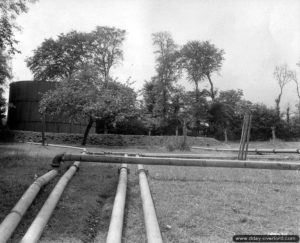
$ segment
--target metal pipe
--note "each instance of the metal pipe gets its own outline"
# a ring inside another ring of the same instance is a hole
[[[248,149],[248,152],[263,153],[295,153],[300,154],[300,149]],[[198,149],[210,151],[230,152],[237,152],[240,150],[236,149],[232,149],[216,148],[212,148],[200,147],[195,146],[191,147],[194,149]]]
[[[50,171],[42,176],[38,178],[32,183],[19,200],[11,211],[5,218],[2,222],[0,226],[0,243],[3,243],[7,241],[11,236],[20,222],[22,218],[33,201],[39,192],[41,188],[54,178],[58,173],[59,172],[55,169]]]
[[[238,154],[238,159],[241,159],[242,154],[243,150],[243,146],[245,134],[247,128],[246,127],[246,121],[247,123],[246,115],[244,115],[243,124],[242,129],[240,142]]]
[[[74,160],[86,162],[111,163],[117,163],[136,164],[159,165],[182,166],[188,166],[211,167],[241,168],[266,169],[291,170],[300,170],[300,163],[296,162],[276,161],[258,161],[250,160],[246,161],[232,160],[206,159],[193,159],[171,158],[161,158],[145,157],[139,158],[133,157],[113,156],[97,155],[99,156],[86,155],[60,154],[55,157],[52,163],[53,166],[60,166],[60,161],[74,161]]]
[[[106,243],[121,243],[122,239],[122,234],[124,215],[125,205],[126,199],[127,177],[127,164],[122,164],[121,168],[119,170],[120,174],[119,176],[119,180],[116,194],[113,207],[108,233],[106,241]]]
[[[143,167],[143,165],[138,164],[139,182],[140,187],[143,210],[145,226],[146,230],[147,240],[148,243],[161,243],[163,242],[158,222],[155,210],[154,204],[152,198],[150,189],[148,183],[147,176]]]
[[[200,153],[194,154],[190,154],[162,153],[127,153],[126,154],[130,156],[134,156],[138,155],[141,157],[148,157],[167,158],[185,158],[204,159],[224,159],[235,160],[238,158],[235,156],[226,156],[207,154],[198,154]],[[124,155],[125,153],[121,152],[104,152],[100,153],[98,152],[92,153],[94,152],[88,152],[88,154],[95,155],[106,155],[111,156],[120,155]],[[273,159],[271,160],[278,159],[278,157],[267,155],[263,157],[265,158],[263,159]],[[256,155],[249,155],[250,157],[252,156],[254,160],[256,157],[257,159]],[[289,157],[280,157],[280,159],[289,159]]]
[[[246,145],[244,153],[243,160],[246,160],[247,158],[248,151],[249,147],[248,149],[249,145],[250,137],[252,122],[252,114],[249,114],[249,119],[248,117],[249,121],[248,128],[247,136]]]
[[[43,206],[34,220],[24,236],[23,237],[21,241],[21,243],[37,243],[40,238],[46,225],[50,218],[63,192],[68,183],[75,173],[80,163],[80,162],[76,161],[60,179],[51,193],[47,199]]]

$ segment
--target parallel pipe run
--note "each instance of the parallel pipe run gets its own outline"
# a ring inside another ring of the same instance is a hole
[[[150,189],[148,183],[147,176],[143,167],[143,165],[138,164],[139,180],[143,209],[145,226],[146,230],[147,240],[148,243],[161,243],[163,242],[158,222],[155,210],[154,204],[152,198]]]
[[[58,170],[52,170],[37,179],[36,179],[25,192],[22,196],[20,200],[19,200],[11,211],[6,217],[3,221],[0,226],[0,243],[4,243],[5,242],[9,239],[16,228],[29,207],[39,192],[41,188],[54,178],[58,174]]]
[[[139,158],[133,157],[113,156],[97,155],[99,156],[86,155],[60,154],[53,159],[52,166],[59,167],[61,161],[74,161],[74,160],[86,162],[111,163],[119,163],[134,164],[157,165],[184,166],[212,167],[239,168],[266,169],[289,170],[300,170],[300,162],[273,161],[256,161],[250,160],[246,161],[232,160],[206,159],[192,159],[170,158],[161,158],[145,157]]]
[[[40,238],[46,225],[50,218],[63,192],[68,183],[75,173],[80,163],[78,161],[73,163],[73,164],[68,170],[61,178],[58,182],[41,209],[24,236],[21,241],[21,243],[37,243]]]
[[[300,149],[248,149],[248,152],[263,153],[295,153],[300,154]],[[237,149],[232,149],[212,148],[200,147],[194,146],[191,148],[196,149],[198,149],[210,151],[230,152],[239,152],[239,150]]]
[[[113,207],[111,219],[107,236],[106,243],[121,243],[122,241],[122,234],[124,215],[125,205],[126,199],[127,177],[127,164],[122,164],[122,165],[119,171],[120,173],[119,177],[119,181]]]

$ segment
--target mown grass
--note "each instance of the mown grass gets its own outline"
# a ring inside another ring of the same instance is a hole
[[[111,211],[111,207],[106,205],[112,205],[118,178],[117,168],[115,166],[94,164],[81,164],[79,170],[72,179],[66,188],[50,220],[45,229],[40,242],[91,242],[96,237],[98,232],[106,232],[108,227]],[[0,145],[0,222],[2,221],[35,178],[45,173],[50,169],[51,160],[55,154],[65,151],[65,149],[17,144]],[[42,189],[29,209],[9,242],[18,242],[24,234],[54,187],[59,178],[68,168],[71,163],[63,163],[59,175]],[[76,151],[69,150],[76,154]],[[102,209],[106,207],[106,211]]]
[[[171,229],[163,233],[166,242],[231,242],[234,234],[259,234],[280,233],[299,234],[300,223],[298,219],[300,215],[299,197],[300,181],[299,173],[291,171],[280,171],[241,169],[203,168],[192,168],[162,167],[148,167],[150,176],[149,180],[156,206],[158,216],[161,226],[170,225]]]
[[[300,234],[300,210],[299,201],[300,183],[299,172],[293,171],[216,168],[175,167],[159,166],[145,166],[149,171],[149,181],[164,242],[190,243],[195,242],[232,242],[233,234],[257,234],[280,233]],[[118,176],[116,166],[87,163],[81,165],[80,169],[66,189],[46,229],[41,242],[105,242]],[[42,174],[48,170],[51,156],[66,149],[24,145],[5,145],[6,157],[6,164],[1,159],[0,168],[0,182],[6,181],[3,188],[10,188],[7,184],[11,183],[11,189],[5,192],[7,196],[6,200],[2,200],[0,195],[0,203],[4,201],[8,211],[10,210],[9,201],[15,202],[25,189],[33,180],[35,173]],[[146,236],[136,166],[129,166],[130,170],[127,195],[126,211],[123,236],[123,243],[140,242],[146,242]],[[144,150],[136,148],[102,149],[94,147],[92,151],[104,150],[129,152],[168,152],[162,149],[150,148]],[[33,207],[32,215],[28,212],[29,218],[19,230],[26,229],[41,204]],[[43,201],[54,186],[54,182],[44,189],[36,203]],[[263,148],[271,145],[268,143],[258,143]],[[296,147],[300,144],[285,145],[285,147]],[[31,155],[24,160],[23,153]],[[18,152],[13,156],[16,148]]]

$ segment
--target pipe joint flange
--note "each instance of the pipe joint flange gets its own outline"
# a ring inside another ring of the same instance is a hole
[[[125,166],[121,166],[123,167],[119,167],[118,170],[118,174],[120,174],[122,169],[126,169],[128,175],[129,173],[130,175],[130,169],[127,167]]]
[[[80,169],[78,165],[74,164],[69,167],[75,166],[74,167],[76,168],[76,172],[80,170],[78,169]]]
[[[57,155],[53,158],[51,165],[53,167],[60,167],[61,161],[62,161],[65,154],[66,153],[62,153]]]
[[[300,154],[300,149],[297,149],[297,153]]]
[[[141,173],[142,172],[143,172],[148,176],[149,175],[149,171],[143,168],[144,169],[138,169],[136,172],[137,175]]]

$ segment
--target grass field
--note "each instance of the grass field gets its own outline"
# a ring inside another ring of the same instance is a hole
[[[165,242],[232,242],[233,234],[258,234],[279,233],[300,234],[300,215],[299,196],[300,182],[299,173],[295,171],[286,171],[241,169],[147,166],[149,173],[149,182],[155,204],[158,219]],[[117,165],[86,163],[80,165],[80,170],[73,178],[67,187],[42,237],[41,242],[105,242],[113,201],[118,179]],[[26,189],[33,181],[36,175],[40,176],[49,170],[51,160],[56,153],[67,152],[79,153],[80,151],[62,148],[45,147],[25,144],[0,144],[0,222],[7,214]],[[136,166],[130,166],[126,211],[123,238],[123,242],[146,242],[138,179],[136,172]],[[17,242],[27,229],[40,208],[59,178],[59,176],[42,190],[32,206],[25,216],[10,242]],[[96,152],[101,150],[136,152],[167,152],[162,148],[149,148],[145,149],[131,148],[100,148],[95,147],[88,149]],[[275,144],[279,148],[300,148],[300,143],[282,143]],[[269,143],[254,143],[251,147],[267,148],[274,147]],[[65,163],[60,171],[61,175],[67,168],[69,163]],[[238,144],[233,143],[223,147],[238,147]],[[198,149],[188,153],[202,153]],[[299,155],[294,155],[289,159],[298,159]]]

